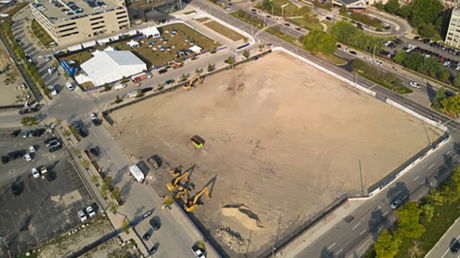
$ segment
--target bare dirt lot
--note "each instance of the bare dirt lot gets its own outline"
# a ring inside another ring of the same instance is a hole
[[[414,118],[282,53],[275,53],[244,65],[240,69],[228,71],[206,78],[204,83],[189,91],[180,89],[122,109],[113,113],[112,118],[117,121],[121,135],[117,136],[117,140],[127,154],[140,158],[147,158],[157,153],[167,165],[154,173],[155,187],[164,189],[171,177],[166,171],[168,165],[175,166],[181,165],[186,169],[194,166],[191,180],[196,186],[194,194],[215,178],[215,184],[210,184],[211,200],[193,211],[197,217],[233,257],[246,252],[246,240],[252,233],[249,251],[252,257],[274,243],[280,221],[280,237],[307,220],[344,193],[360,194],[361,190],[359,160],[362,166],[365,188],[375,183],[423,148],[428,145],[427,134],[433,140],[442,133]],[[197,134],[206,141],[204,148],[196,152],[191,150],[189,138]],[[114,125],[110,131],[117,132]]]
[[[1,44],[0,47],[0,106],[5,106],[19,104],[24,104],[29,94],[29,92],[23,83],[23,81],[15,67],[9,58],[7,53]]]

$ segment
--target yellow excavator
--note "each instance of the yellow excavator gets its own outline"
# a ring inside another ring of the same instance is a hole
[[[202,84],[202,80],[203,81],[201,76],[198,73],[194,78],[190,80],[189,84],[183,87],[185,90],[189,90],[193,85],[194,87],[194,84],[195,82],[200,80]]]
[[[177,199],[181,198],[182,196],[186,197],[183,199],[187,200],[189,198],[188,191],[187,187],[180,187],[179,185],[179,189],[176,194],[175,197]]]
[[[167,184],[167,187],[169,191],[173,191],[179,187],[180,187],[180,191],[182,188],[179,184],[180,180],[184,177],[186,182],[190,181],[189,174],[189,172],[182,174],[181,176],[177,177],[171,182]]]
[[[179,168],[171,168],[169,172],[172,176],[173,174],[174,179],[175,178],[181,175],[181,169]]]
[[[184,209],[188,212],[190,212],[194,210],[198,206],[197,202],[201,196],[201,195],[205,194],[205,197],[208,202],[210,200],[208,187],[206,187],[196,195],[195,196],[192,201],[188,200],[186,204],[184,204]]]

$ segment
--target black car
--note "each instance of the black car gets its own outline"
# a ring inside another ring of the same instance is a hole
[[[21,130],[19,129],[14,131],[13,131],[11,135],[12,137],[16,137],[20,134]]]
[[[7,164],[9,161],[9,157],[7,156],[2,156],[1,160],[2,158],[2,164]]]
[[[397,38],[394,42],[397,44],[402,44],[403,42],[404,41],[399,38]]]
[[[51,138],[49,138],[44,141],[45,145],[48,147],[51,142],[56,141],[57,141],[57,138],[53,137]]]
[[[385,30],[381,28],[376,28],[376,31],[379,32],[383,32]]]
[[[350,51],[349,53],[354,55],[358,54],[354,51]]]
[[[145,93],[149,91],[152,91],[153,89],[153,87],[144,87],[146,88],[142,88],[140,91],[141,93]]]
[[[89,135],[88,134],[85,130],[81,129],[80,128],[79,133],[82,138],[85,138]]]
[[[150,253],[148,254],[152,254],[156,253],[157,249],[157,244],[155,244],[151,249],[150,248],[148,252]]]
[[[99,119],[93,119],[92,122],[95,126],[98,126],[102,124],[102,121]]]
[[[154,230],[156,231],[159,230],[160,226],[160,222],[158,217],[153,217],[155,218],[152,218],[149,222],[153,229]]]
[[[170,80],[165,81],[166,86],[167,85],[171,84],[175,82],[176,81],[172,79],[168,79]]]
[[[50,149],[49,147],[49,152],[51,153],[56,151],[62,148],[62,146],[60,143],[59,145],[51,147]]]
[[[21,192],[19,186],[15,183],[13,183],[11,187],[12,192],[14,196],[16,196],[20,195]]]
[[[29,132],[33,135],[31,136],[38,137],[42,136],[45,131],[45,129],[43,128],[39,128],[41,129],[32,130]]]
[[[153,231],[154,230],[150,229],[143,235],[142,239],[143,237],[143,240],[148,241],[150,238],[153,232]]]
[[[452,253],[457,254],[460,249],[460,244],[458,240],[455,240],[455,243],[452,245],[450,249]]]
[[[426,44],[430,43],[430,39],[423,39],[422,42]]]
[[[161,69],[160,71],[159,69],[159,74],[162,74],[167,72],[169,70],[165,69]]]
[[[325,18],[330,21],[332,20],[332,18],[328,16],[325,17]]]
[[[95,157],[98,157],[99,153],[97,149],[95,148],[90,148],[89,151],[91,154],[92,155]]]

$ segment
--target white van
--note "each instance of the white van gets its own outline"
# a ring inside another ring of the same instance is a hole
[[[112,88],[115,90],[120,90],[127,87],[127,84],[120,84],[115,86]]]
[[[129,98],[132,98],[137,96],[138,95],[138,91],[137,90],[135,91],[128,92],[128,94],[127,94]]]
[[[69,91],[75,90],[74,89],[74,88],[71,82],[66,82],[65,84]]]

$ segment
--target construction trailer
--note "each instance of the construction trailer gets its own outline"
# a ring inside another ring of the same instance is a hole
[[[134,165],[129,167],[129,171],[132,176],[134,176],[135,180],[138,182],[142,183],[145,179],[144,173],[143,173],[137,165]]]
[[[196,149],[200,149],[204,146],[205,142],[204,139],[197,135],[193,136],[190,140],[191,140],[191,142]]]

